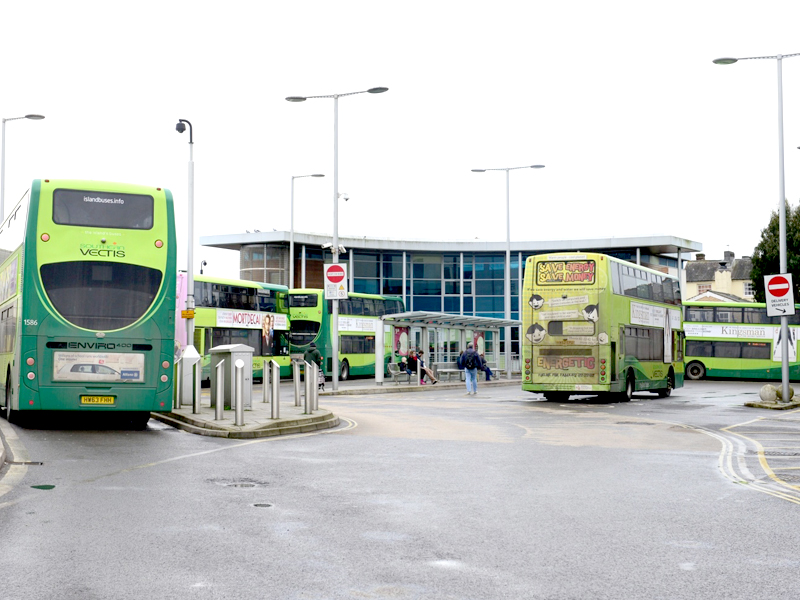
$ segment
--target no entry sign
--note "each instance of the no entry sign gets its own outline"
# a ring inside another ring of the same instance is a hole
[[[324,277],[325,299],[343,299],[348,297],[347,288],[347,277],[346,264],[334,263],[336,264],[326,264],[324,267]]]
[[[765,292],[768,316],[787,316],[795,314],[794,298],[793,291],[792,278],[791,274],[765,275]]]

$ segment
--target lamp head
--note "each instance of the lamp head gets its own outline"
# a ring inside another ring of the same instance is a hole
[[[326,175],[322,174],[312,174],[311,177],[323,177]]]
[[[290,102],[302,102],[306,100],[307,99],[306,97],[292,96],[290,97],[286,97],[286,100]]]
[[[534,169],[538,169],[546,167],[543,165],[532,165],[530,168]]]
[[[486,172],[486,169],[474,169],[470,170],[473,172]]]
[[[325,243],[321,245],[322,249],[327,249],[332,248],[332,243]]]
[[[176,131],[180,132],[178,133],[183,133],[186,129],[186,127],[184,123],[180,121],[179,121],[176,126]]]
[[[369,93],[374,94],[383,93],[389,90],[388,89],[387,87],[374,87],[376,88],[371,88],[366,91]]]
[[[29,114],[24,116],[26,119],[35,120],[41,120],[45,118],[43,115],[35,114]]]
[[[719,58],[714,60],[713,61],[714,64],[725,65],[732,64],[738,62],[738,58]]]

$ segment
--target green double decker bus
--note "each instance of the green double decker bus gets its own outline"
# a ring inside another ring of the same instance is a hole
[[[172,405],[174,356],[176,248],[172,194],[164,188],[90,181],[34,179],[32,187],[9,212],[0,229],[0,381],[5,415],[10,420],[22,413],[41,411],[101,411],[118,413],[130,418],[136,427],[144,428],[152,411],[168,412]]]
[[[523,328],[522,353],[523,365],[522,390],[543,393],[549,401],[567,400],[570,395],[611,395],[622,401],[629,401],[635,391],[652,391],[663,397],[683,385],[684,373],[680,288],[678,278],[605,255],[594,253],[561,253],[529,257],[526,263],[523,294],[529,301],[523,308]]]
[[[707,303],[686,301],[684,305],[685,351],[686,377],[693,380],[710,377],[758,380],[782,380],[781,334],[780,317],[768,317],[765,303]],[[797,344],[800,333],[800,305],[796,305],[797,313],[789,318],[789,376],[792,381],[800,381],[800,365],[798,361]]]
[[[376,339],[385,345],[385,357],[391,356],[391,342],[388,334],[384,333],[380,316],[404,312],[404,304],[400,297],[358,293],[349,293],[347,299],[339,300],[339,348],[340,380],[344,381],[353,376],[375,376],[375,349]],[[292,354],[303,354],[313,341],[325,360],[323,367],[326,376],[331,376],[333,368],[331,336],[332,330],[332,301],[324,299],[324,289],[290,289],[288,299],[290,323],[290,345]]]
[[[252,369],[253,379],[263,380],[264,364],[274,360],[279,364],[281,377],[291,377],[287,296],[288,290],[286,286],[246,280],[225,279],[204,275],[194,275],[195,324],[193,345],[201,357],[201,380],[203,386],[210,386],[210,349],[216,346],[231,344],[242,344],[253,348]],[[186,306],[188,278],[185,273],[178,273],[176,300],[177,323],[176,332],[176,348],[182,353],[187,344],[185,321],[181,315]]]

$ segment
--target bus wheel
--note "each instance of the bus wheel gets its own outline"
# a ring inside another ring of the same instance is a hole
[[[667,384],[666,388],[661,389],[657,390],[658,397],[662,397],[662,398],[670,396],[674,387],[674,374],[671,370],[667,378]]]
[[[131,413],[129,420],[130,425],[133,430],[141,431],[146,429],[151,416],[150,412],[143,411],[141,412],[137,412]]]
[[[705,368],[703,364],[699,362],[691,362],[686,368],[686,374],[689,379],[694,380],[699,380],[705,376]]]
[[[346,360],[342,362],[341,369],[341,373],[340,380],[343,381],[347,381],[349,378],[349,364]]]
[[[11,376],[10,371],[7,375],[5,390],[5,415],[6,419],[9,423],[16,422],[16,417],[17,411],[12,410],[11,405]]]
[[[627,373],[625,389],[620,395],[618,399],[622,402],[627,402],[632,399],[635,386],[635,377],[632,370]]]

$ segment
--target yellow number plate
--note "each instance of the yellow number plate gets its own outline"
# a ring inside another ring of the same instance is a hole
[[[114,405],[115,401],[115,396],[81,396],[81,405]]]

